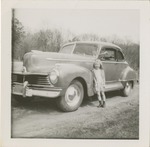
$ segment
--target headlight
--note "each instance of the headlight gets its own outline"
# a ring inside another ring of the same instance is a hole
[[[49,75],[50,82],[53,84],[56,84],[58,80],[59,74],[60,73],[56,70],[52,70]]]

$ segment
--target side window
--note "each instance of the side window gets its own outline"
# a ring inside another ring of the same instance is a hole
[[[116,50],[112,48],[103,48],[100,53],[100,54],[99,58],[103,61],[116,61]]]
[[[117,61],[124,61],[124,57],[121,51],[117,51]]]

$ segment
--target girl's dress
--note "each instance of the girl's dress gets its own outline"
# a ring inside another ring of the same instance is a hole
[[[104,71],[99,69],[93,69],[94,83],[94,89],[95,93],[100,92],[104,92],[105,80],[105,78]]]

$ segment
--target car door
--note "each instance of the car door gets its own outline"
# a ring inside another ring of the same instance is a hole
[[[117,51],[116,48],[110,47],[103,47],[100,52],[99,60],[100,59],[102,61],[104,70],[105,71],[105,75],[106,83],[114,82],[118,81],[118,76],[116,74],[117,67],[116,54]],[[104,55],[104,56],[101,55],[105,54]]]
[[[117,59],[116,66],[116,75],[119,79],[120,77],[120,76],[123,71],[128,65],[128,63],[126,62],[123,54],[120,50],[119,48],[116,53],[116,61]]]

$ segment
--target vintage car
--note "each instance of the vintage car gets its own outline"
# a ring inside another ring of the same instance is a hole
[[[15,95],[16,100],[21,102],[24,101],[30,101],[33,97],[38,96],[48,98],[57,98],[57,103],[60,109],[64,111],[73,111],[77,110],[82,103],[83,99],[94,95],[93,86],[93,73],[92,75],[93,64],[96,59],[100,59],[103,65],[105,73],[106,81],[105,91],[121,90],[124,96],[129,96],[130,92],[134,85],[136,79],[136,75],[135,71],[131,68],[125,60],[124,56],[122,52],[121,48],[113,44],[104,42],[83,42],[79,41],[65,44],[60,50],[59,53],[45,52],[33,50],[29,52],[24,55],[23,63],[23,67],[21,71],[16,71],[13,68],[12,81],[12,94]]]

